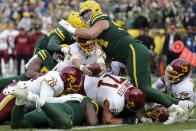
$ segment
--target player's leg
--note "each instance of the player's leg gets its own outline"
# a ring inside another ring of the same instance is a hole
[[[143,91],[147,98],[147,102],[148,101],[156,102],[162,104],[167,107],[171,106],[173,103],[177,104],[178,102],[178,100],[170,96],[166,95],[155,89],[151,88],[151,77],[150,64],[151,60],[150,59],[150,55],[148,49],[142,45],[138,43],[137,47],[135,44],[134,46],[130,45],[131,53],[129,58],[127,58],[127,66],[129,75],[134,85],[134,86],[139,88]]]
[[[48,127],[48,119],[46,115],[43,111],[34,110],[30,112],[26,113],[25,112],[24,105],[15,105],[12,112],[11,119],[11,128],[33,128]]]
[[[51,120],[55,123],[49,123],[52,128],[53,126],[57,128],[69,129],[72,128],[73,124],[72,126],[73,122],[72,121],[73,113],[69,113],[72,112],[73,112],[71,108],[68,104],[62,103],[45,103],[43,107],[42,105],[42,109],[50,120]]]
[[[177,119],[178,119],[184,115],[184,111],[181,106],[177,105],[174,105],[178,103],[178,100],[159,91],[151,87],[151,82],[150,63],[150,56],[147,48],[141,45],[142,44],[138,44],[133,47],[134,46],[130,45],[131,51],[130,55],[127,59],[127,66],[129,75],[134,85],[134,86],[139,88],[143,91],[147,98],[147,102],[148,101],[156,102],[162,104],[167,107],[169,107],[169,117],[165,124],[171,124],[177,121]]]
[[[20,81],[18,80],[25,81],[29,79],[25,74],[21,74],[21,75],[11,77],[1,78],[0,79],[0,91],[2,91],[6,86],[10,84],[14,81]]]
[[[37,95],[32,93],[28,93],[27,100],[33,102],[33,101],[36,102],[37,108],[41,108],[49,119],[53,121],[49,121],[49,125],[50,127],[61,128],[67,129],[72,127],[72,120],[74,115],[73,110],[68,104],[64,103],[47,103]]]

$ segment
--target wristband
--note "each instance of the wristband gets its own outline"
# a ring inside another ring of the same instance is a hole
[[[80,70],[83,71],[83,69],[84,65],[80,65]]]

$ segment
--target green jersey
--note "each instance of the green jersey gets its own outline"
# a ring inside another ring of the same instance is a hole
[[[85,113],[86,105],[88,102],[92,103],[94,107],[96,112],[98,112],[98,107],[97,103],[96,103],[91,99],[89,97],[85,97],[85,99],[84,97],[82,103],[78,104],[78,103],[77,101],[73,101],[67,102],[65,103],[67,104],[71,107],[74,113],[74,117],[73,120],[74,125],[79,125],[83,124],[84,121],[85,123]]]
[[[69,44],[73,43],[73,40],[71,34],[62,27],[63,26],[58,25],[57,27],[46,35],[42,36],[38,42],[37,41],[36,47],[34,51],[34,54],[37,54],[38,51],[44,49],[48,51],[52,54],[52,52],[56,52],[60,53],[61,51],[61,46],[59,45],[64,44]]]
[[[41,57],[42,63],[42,68],[40,70],[41,73],[46,73],[54,68],[54,67],[57,63],[52,57],[52,55],[46,50],[40,50],[37,54],[40,59]]]
[[[127,56],[127,51],[126,51],[130,44],[134,41],[128,33],[127,31],[121,28],[119,28],[117,24],[113,21],[112,21],[110,17],[104,14],[98,14],[92,18],[90,22],[90,26],[93,26],[97,21],[102,20],[107,20],[109,22],[109,26],[108,29],[103,31],[98,37],[98,42],[103,48],[106,52],[106,54],[115,59],[124,63],[125,62],[124,60]]]

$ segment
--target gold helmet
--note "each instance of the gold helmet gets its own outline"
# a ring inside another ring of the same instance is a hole
[[[91,13],[90,19],[91,18],[96,15],[99,14],[103,13],[102,12],[101,6],[96,2],[94,1],[89,0],[81,4],[80,8],[80,12],[79,12],[81,17],[82,17],[84,21],[88,21],[83,18],[83,17],[85,13],[86,12],[90,11]]]
[[[78,12],[71,12],[68,17],[67,20],[70,24],[77,28],[81,28],[85,27],[85,23],[82,21],[81,20]]]
[[[83,54],[87,55],[88,56],[89,56],[95,53],[95,52],[97,48],[96,41],[94,39],[90,40],[89,39],[77,38],[77,41],[80,48]]]

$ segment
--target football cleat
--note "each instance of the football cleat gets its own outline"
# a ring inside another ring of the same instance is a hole
[[[17,83],[16,85],[10,86],[9,86],[3,90],[3,94],[6,95],[12,95],[16,97],[21,97],[25,98],[27,94],[28,88],[29,87],[25,84],[27,83],[21,82]]]
[[[178,104],[180,106],[184,109],[185,113],[182,119],[185,121],[187,121],[189,117],[194,109],[194,103],[192,101],[186,100],[180,100]]]
[[[169,111],[169,115],[168,120],[163,123],[164,124],[166,125],[175,123],[177,120],[184,116],[185,112],[183,108],[182,107],[178,105],[172,104],[168,109]]]

